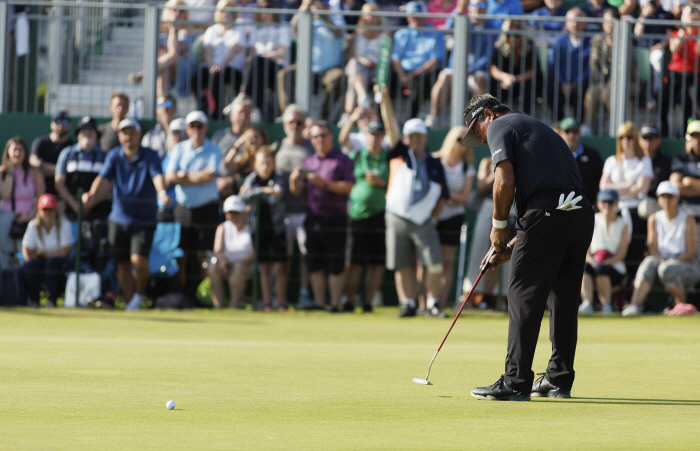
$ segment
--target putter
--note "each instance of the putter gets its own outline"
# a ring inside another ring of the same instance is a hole
[[[460,315],[472,293],[478,284],[481,278],[490,265],[490,260],[495,253],[495,249],[492,247],[488,254],[486,261],[474,283],[470,291],[465,298],[460,308],[441,343],[430,362],[428,370],[425,379],[413,378],[414,383],[426,385],[434,385],[428,379],[432,365]]]

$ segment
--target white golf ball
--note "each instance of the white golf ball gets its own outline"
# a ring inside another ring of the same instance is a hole
[[[171,410],[175,409],[176,405],[176,403],[172,400],[171,400],[166,403],[166,405],[167,409]]]

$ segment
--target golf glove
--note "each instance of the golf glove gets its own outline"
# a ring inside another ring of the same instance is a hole
[[[580,195],[574,198],[575,192],[571,191],[565,200],[563,192],[560,196],[559,203],[557,209],[567,211],[583,208],[577,204],[583,197]]]

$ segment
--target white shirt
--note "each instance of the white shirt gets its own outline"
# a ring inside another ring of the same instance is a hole
[[[366,58],[376,64],[379,60],[379,55],[381,50],[382,40],[385,35],[384,33],[380,34],[374,39],[369,39],[360,33],[356,33],[355,38],[355,54]]]
[[[250,40],[255,50],[256,54],[260,55],[283,48],[287,49],[281,56],[274,61],[283,66],[289,65],[289,49],[291,45],[291,29],[288,24],[276,24],[261,24],[257,27],[253,27]]]
[[[185,0],[185,5],[192,7],[196,7],[188,11],[188,16],[190,21],[198,23],[210,24],[210,23],[214,22],[214,9],[202,11],[198,9],[201,7],[212,7],[212,8],[216,6],[216,0]]]
[[[241,46],[242,50],[235,54],[228,63],[227,66],[241,71],[245,68],[245,51],[246,45],[245,32],[245,28],[241,26],[235,26],[229,29],[225,29],[218,24],[208,27],[204,34],[202,44],[206,47],[212,47],[213,49],[211,65],[222,65],[229,49],[237,45]]]
[[[250,255],[253,249],[252,240],[249,228],[247,225],[240,231],[231,221],[224,221],[224,248],[227,259],[231,262],[235,262],[244,258]]]
[[[688,215],[685,211],[681,210],[674,218],[669,220],[666,216],[663,210],[655,213],[655,228],[657,235],[657,246],[660,256],[665,260],[677,257],[686,253],[686,219]]]
[[[622,158],[622,166],[619,165],[614,155],[606,159],[603,170],[603,176],[610,175],[611,182],[615,184],[626,182],[636,182],[639,177],[646,177],[653,178],[654,174],[651,160],[648,156],[644,156],[640,159],[636,157],[631,159]],[[638,197],[624,196],[620,196],[619,203],[620,209],[624,209],[637,208],[639,201]]]
[[[456,166],[452,167],[443,163],[444,172],[447,186],[450,192],[462,192],[464,188],[464,184],[468,177],[477,175],[473,165],[469,164],[465,171],[464,162],[460,161]],[[465,205],[452,206],[445,204],[440,215],[439,220],[445,220],[460,215],[464,214]]]
[[[594,254],[599,251],[606,250],[612,254],[617,254],[618,252],[623,230],[626,223],[623,219],[619,217],[608,227],[602,213],[595,213],[594,231],[590,247],[590,252]],[[611,266],[619,273],[626,274],[626,267],[624,262],[617,262]]]
[[[58,235],[58,228],[55,224],[50,231],[42,230],[42,239],[39,238],[36,222],[33,220],[29,222],[22,242],[22,246],[35,251],[44,252],[57,252],[63,247],[72,246],[73,240],[71,223],[63,217],[60,224],[60,238]]]

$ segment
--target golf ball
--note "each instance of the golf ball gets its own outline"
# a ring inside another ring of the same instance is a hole
[[[171,400],[166,403],[166,405],[167,409],[171,410],[175,409],[176,405],[176,403],[172,400]]]

